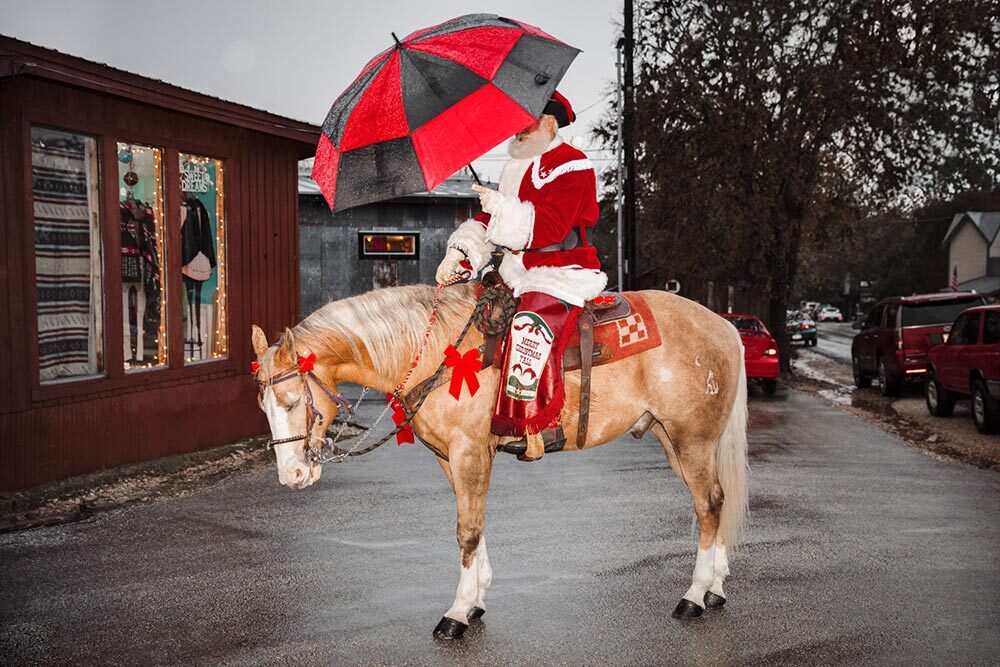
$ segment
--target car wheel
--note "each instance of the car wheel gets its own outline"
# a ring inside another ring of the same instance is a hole
[[[931,415],[938,417],[948,417],[952,415],[955,407],[955,401],[953,396],[941,386],[938,380],[933,372],[928,372],[925,383],[925,399],[928,410]]]
[[[857,388],[867,388],[871,387],[872,379],[863,373],[860,368],[859,361],[856,355],[852,355],[852,367],[854,383]]]
[[[878,376],[880,391],[883,396],[889,397],[898,395],[900,388],[900,384],[898,380],[889,375],[885,365],[884,360],[880,357],[878,361]]]
[[[776,393],[777,384],[777,380],[764,380],[762,384],[763,390],[766,395],[771,396]]]
[[[990,397],[986,384],[981,380],[976,379],[972,385],[971,405],[974,424],[979,432],[985,434],[996,433],[1000,421],[1000,407],[995,399]]]

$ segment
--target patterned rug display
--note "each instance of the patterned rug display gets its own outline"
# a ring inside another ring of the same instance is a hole
[[[44,382],[65,377],[92,375],[102,370],[99,327],[100,320],[100,250],[96,211],[96,143],[88,137],[42,128],[32,128],[32,175],[40,380]]]

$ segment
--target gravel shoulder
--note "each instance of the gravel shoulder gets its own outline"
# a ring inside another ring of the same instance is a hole
[[[809,349],[796,348],[793,359],[793,376],[786,381],[791,387],[817,395],[825,401],[845,411],[853,414],[904,440],[908,444],[934,457],[990,470],[1000,470],[1000,435],[983,435],[976,430],[972,422],[967,401],[957,403],[954,415],[949,418],[938,418],[929,414],[924,401],[922,385],[916,384],[905,387],[901,396],[892,398],[882,397],[877,388],[862,389],[854,388],[850,365]]]
[[[228,479],[254,474],[274,464],[274,455],[266,449],[267,436],[261,436],[218,447],[100,471],[14,492],[0,494],[0,533],[18,531],[70,522],[90,520],[95,514],[133,504],[150,502],[164,498],[185,496]],[[344,435],[350,437],[361,433],[361,429],[349,423],[344,429]],[[331,429],[339,431],[343,422],[335,422]]]

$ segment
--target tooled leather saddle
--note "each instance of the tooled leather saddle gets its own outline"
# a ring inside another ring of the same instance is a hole
[[[655,348],[661,344],[660,334],[651,310],[641,294],[634,292],[619,293],[605,292],[585,303],[584,311],[579,318],[577,330],[571,333],[563,354],[562,373],[577,370],[581,372],[579,415],[576,442],[581,450],[585,445],[588,431],[592,368],[610,363]],[[507,330],[488,337],[483,348],[483,368],[502,365],[501,355],[497,353],[498,343],[506,338]],[[558,434],[544,432],[546,453],[562,450],[565,440],[560,428]],[[525,440],[520,440],[500,446],[502,451],[518,455],[523,454],[526,448]]]

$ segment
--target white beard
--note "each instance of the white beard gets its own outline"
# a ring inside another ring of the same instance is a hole
[[[511,157],[515,159],[530,159],[543,154],[552,141],[552,139],[544,129],[539,128],[520,141],[517,136],[513,137],[508,144],[508,152]]]

